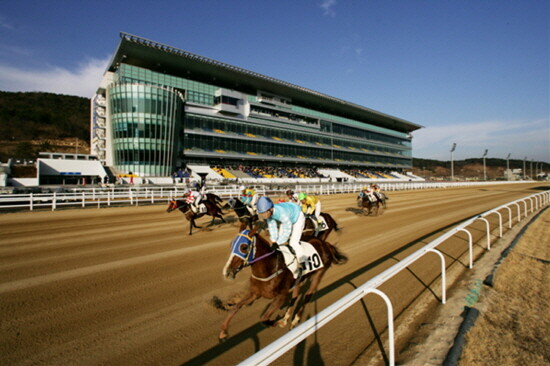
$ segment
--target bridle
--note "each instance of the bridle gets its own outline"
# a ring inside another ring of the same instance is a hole
[[[270,256],[277,252],[273,250],[269,252],[258,257],[251,258],[255,254],[256,244],[256,236],[251,237],[243,233],[249,230],[244,230],[243,232],[239,233],[237,237],[234,241],[232,252],[232,256],[237,256],[243,260],[242,262],[236,270],[235,274],[239,272],[243,269]],[[276,269],[274,273],[269,276],[264,278],[256,276],[251,272],[251,277],[257,280],[264,281],[268,281],[274,278],[283,272],[284,268],[279,268],[279,257],[277,257],[276,265]],[[238,241],[240,237],[244,238],[244,239],[249,246],[249,250],[244,257],[236,253],[236,246],[239,245]]]

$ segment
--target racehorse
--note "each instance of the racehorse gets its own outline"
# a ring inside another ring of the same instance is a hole
[[[196,225],[195,220],[205,215],[209,215],[212,216],[212,221],[208,226],[213,225],[215,217],[219,217],[224,223],[226,222],[221,214],[222,212],[221,208],[216,204],[208,200],[201,201],[201,204],[204,204],[207,210],[205,213],[195,213],[191,208],[190,204],[189,204],[183,200],[176,200],[174,199],[169,201],[168,207],[166,211],[171,212],[177,209],[179,209],[190,223],[189,226],[189,235],[192,235],[192,228],[202,228]]]
[[[244,223],[252,229],[255,222],[258,221],[258,215],[256,214],[252,215],[248,209],[248,208],[240,199],[236,198],[230,198],[227,202],[222,208],[225,209],[230,208],[234,210],[238,217],[240,222]]]
[[[219,196],[213,193],[206,193],[206,200],[216,205],[221,209],[221,204],[223,201]]]
[[[388,200],[388,197],[384,194],[386,193],[380,192],[375,192],[375,196],[376,196],[379,202],[385,210],[387,208],[386,204],[386,200]]]
[[[223,271],[224,277],[232,279],[245,267],[250,266],[251,272],[249,292],[239,303],[235,304],[222,324],[218,340],[223,343],[228,337],[228,330],[230,322],[237,312],[245,305],[250,305],[261,296],[273,300],[261,318],[264,325],[285,327],[292,315],[296,312],[291,322],[291,329],[299,322],[305,306],[311,299],[325,273],[332,264],[343,264],[349,259],[330,243],[317,239],[312,239],[308,242],[313,245],[317,251],[323,266],[315,271],[307,273],[300,278],[295,280],[290,270],[285,267],[282,253],[271,248],[270,242],[257,233],[259,225],[252,230],[242,230],[233,241],[230,255]],[[270,320],[271,315],[284,304],[290,294],[291,300],[283,318],[276,320]],[[297,299],[301,288],[304,283],[303,279],[308,279],[311,283],[305,295],[303,304],[297,309]],[[301,266],[306,269],[305,264]]]
[[[312,221],[313,219],[310,217],[306,217],[305,225],[301,239],[303,241],[308,241],[309,239],[316,238],[326,241],[328,237],[332,230],[339,231],[340,229],[335,221],[330,214],[326,213],[322,213],[320,214],[324,219],[327,225],[327,229],[323,231],[319,231],[315,236],[315,227]]]
[[[359,204],[362,209],[363,214],[367,216],[373,214],[371,213],[375,212],[375,216],[377,216],[379,211],[380,206],[380,202],[377,200],[374,202],[371,201],[367,195],[363,195],[363,196],[359,198]]]

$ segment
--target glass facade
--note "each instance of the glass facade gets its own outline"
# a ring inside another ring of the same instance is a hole
[[[170,175],[173,170],[180,147],[176,136],[181,127],[181,120],[183,105],[183,96],[176,90],[169,88],[142,84],[116,83],[109,88],[109,97],[113,140],[114,166],[120,172],[130,172],[144,176],[163,176]]]
[[[112,80],[101,94],[107,97],[108,105],[109,145],[114,167],[121,173],[131,172],[143,176],[166,176],[190,162],[199,162],[214,165],[234,164],[254,160],[257,164],[276,165],[292,164],[313,167],[317,165],[403,169],[411,167],[412,153],[411,137],[409,133],[382,127],[389,124],[380,123],[380,115],[366,111],[356,112],[362,107],[349,104],[345,106],[364,118],[356,120],[345,117],[346,113],[329,114],[323,106],[324,96],[317,96],[319,108],[293,100],[287,95],[277,95],[272,92],[239,85],[246,83],[246,72],[232,76],[235,80],[233,85],[228,86],[227,80],[218,84],[215,77],[208,78],[203,74],[199,77],[183,66],[176,72],[159,72],[160,62],[141,67],[124,63],[124,57],[117,63],[112,65]],[[192,62],[217,63],[204,57]],[[185,51],[171,50],[183,57]],[[295,87],[305,94],[312,91]],[[233,71],[239,68],[223,65]]]

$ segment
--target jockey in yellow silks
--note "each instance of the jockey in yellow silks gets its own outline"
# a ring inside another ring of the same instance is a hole
[[[256,209],[256,205],[260,196],[259,195],[253,188],[247,188],[243,186],[240,187],[241,194],[240,199],[247,207],[247,208],[252,215],[256,215],[257,213]]]
[[[318,224],[320,224],[321,204],[320,200],[317,197],[308,195],[302,191],[298,196],[298,198],[301,203],[302,210],[306,216],[310,216],[311,217],[317,231]]]

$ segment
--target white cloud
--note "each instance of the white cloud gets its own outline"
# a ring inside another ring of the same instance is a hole
[[[90,98],[92,97],[100,82],[109,61],[110,57],[103,59],[90,59],[78,66],[76,70],[72,71],[64,68],[57,67],[53,67],[43,70],[28,70],[6,65],[0,64],[0,88],[5,91],[33,91],[50,92],[59,94],[74,95]]]
[[[550,120],[546,119],[515,121],[487,121],[483,122],[431,127],[424,128],[413,133],[413,157],[443,160],[450,160],[450,150],[453,142],[458,144],[453,158],[460,160],[470,158],[481,157],[485,149],[489,150],[488,157],[505,158],[510,152],[513,159],[521,159],[525,158],[537,160],[550,161]]]
[[[329,16],[334,17],[336,14],[333,8],[334,8],[336,4],[336,0],[323,0],[320,6],[323,10],[323,14],[326,16]]]
[[[11,30],[15,30],[15,28],[12,24],[7,21],[6,21],[4,16],[0,15],[0,27],[2,27]]]

